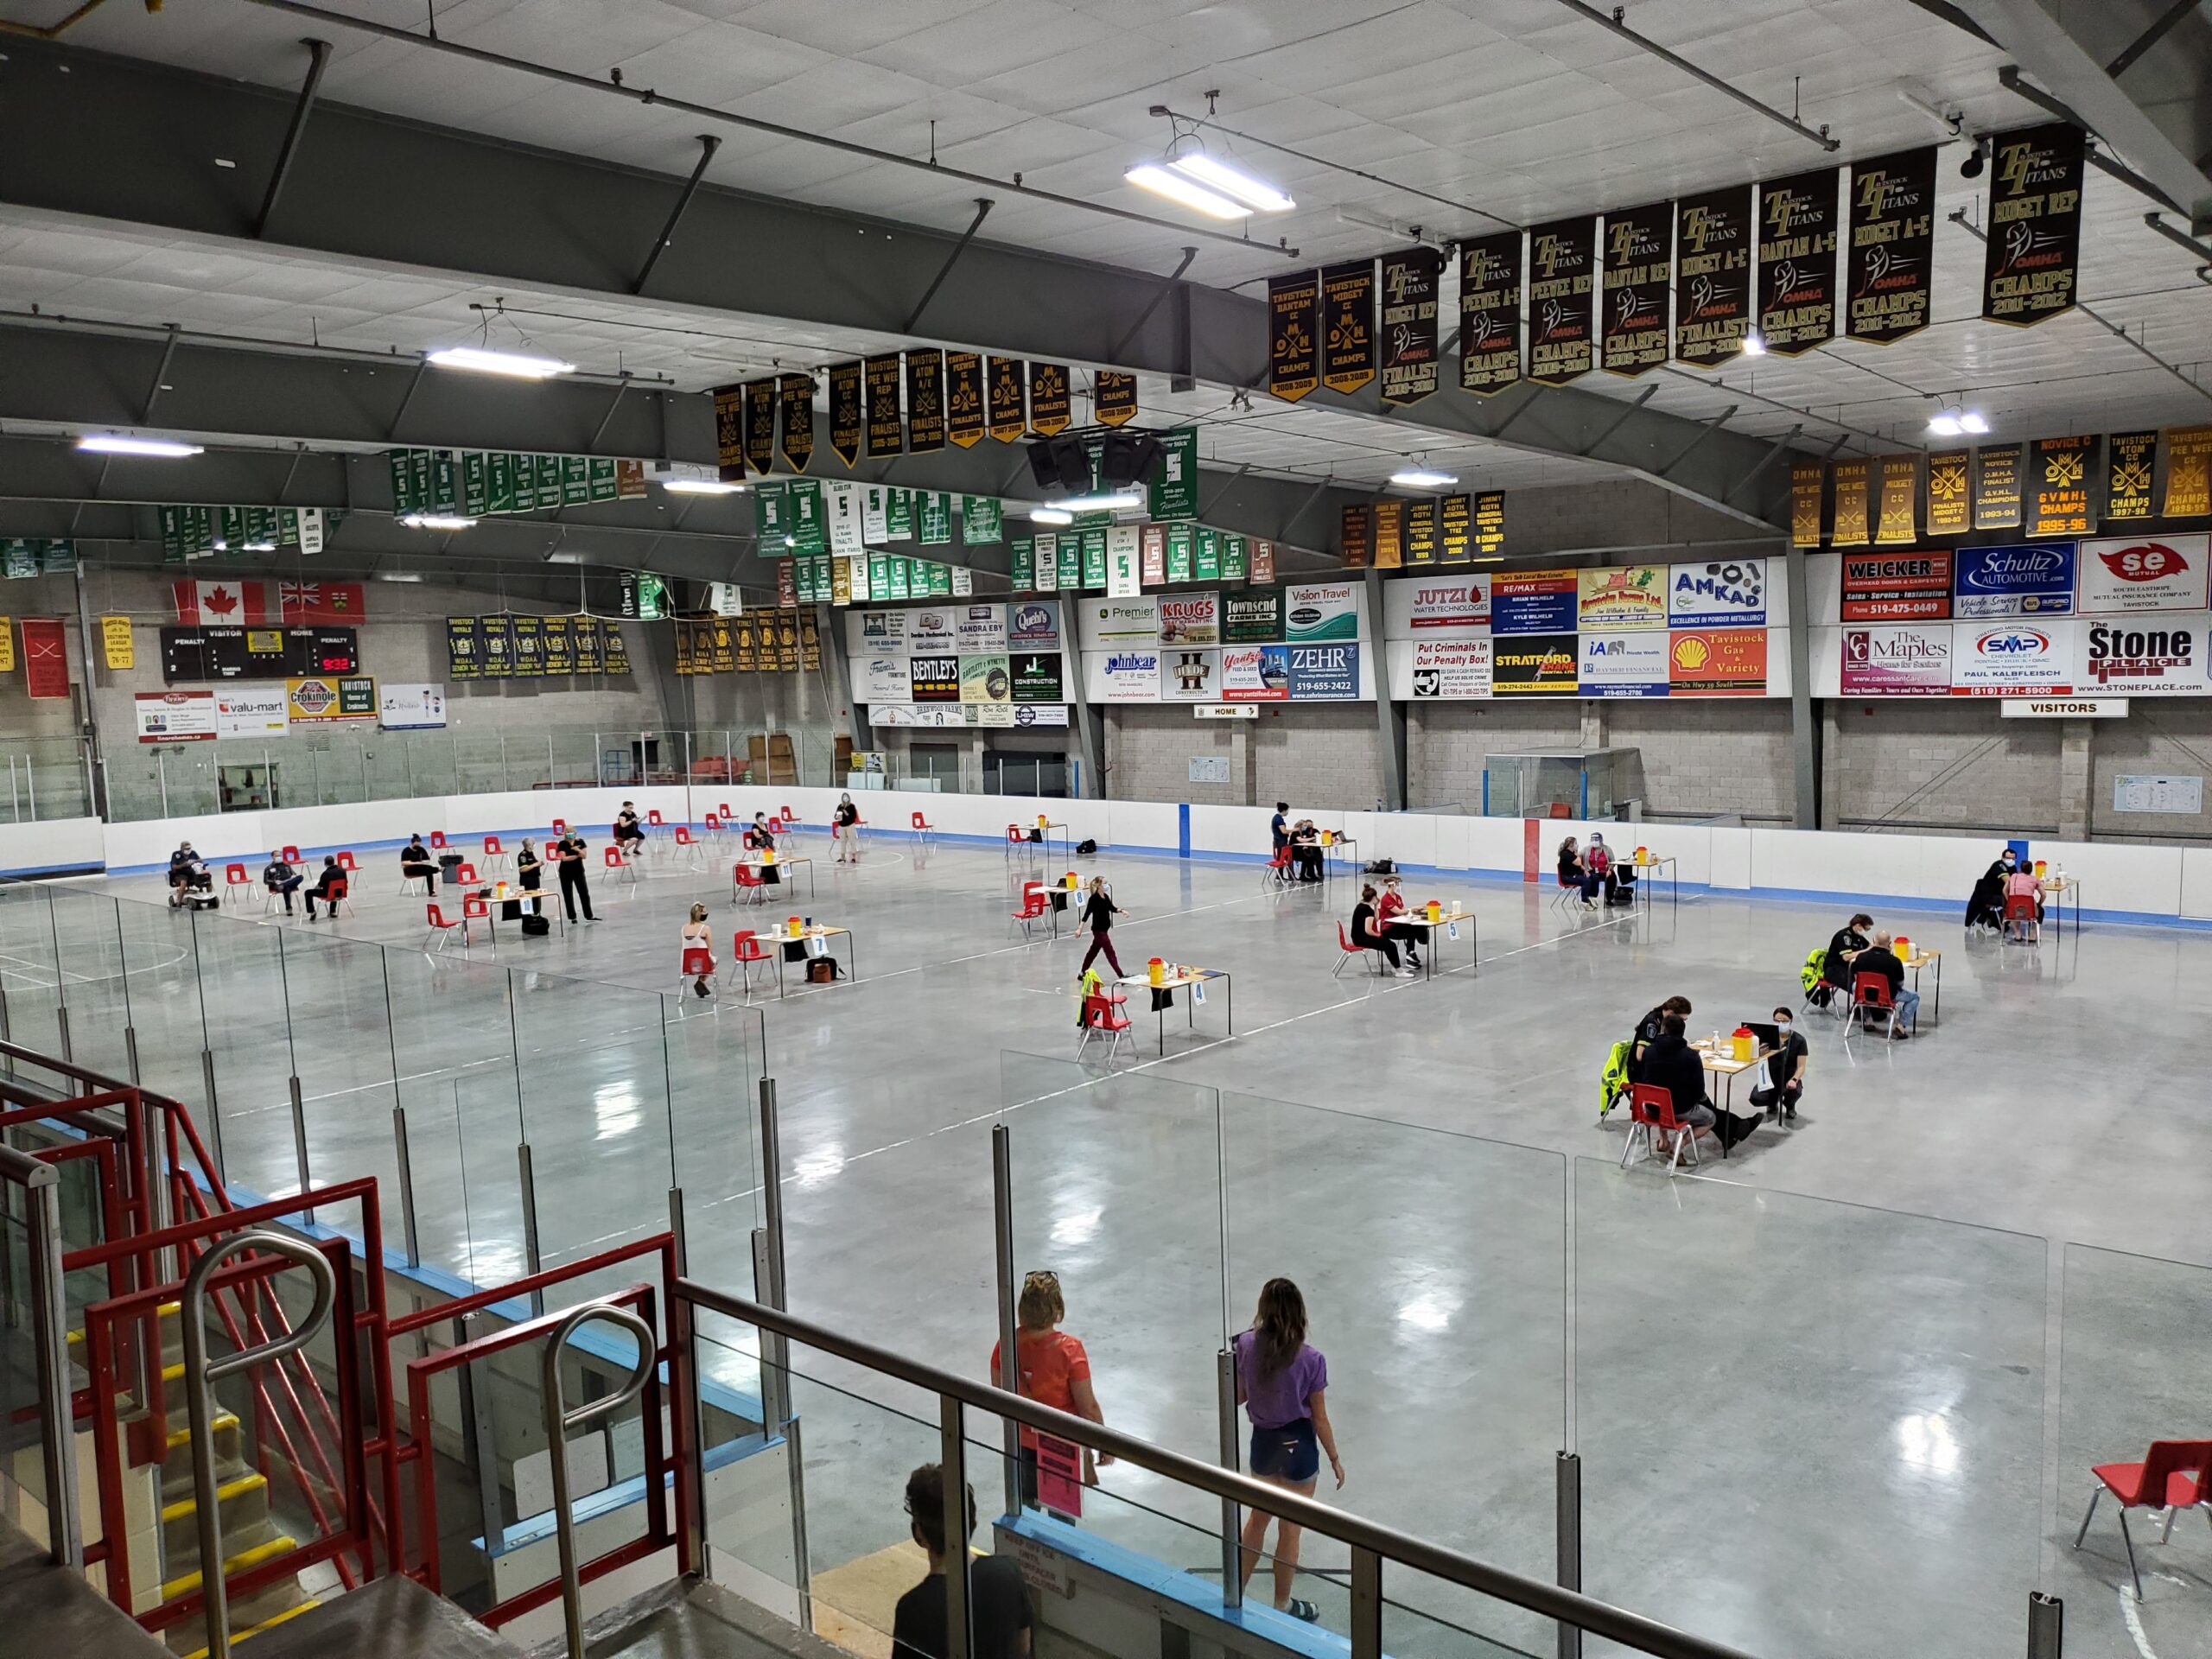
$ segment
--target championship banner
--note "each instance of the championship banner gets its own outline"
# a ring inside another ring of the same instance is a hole
[[[1931,145],[1854,164],[1849,189],[1848,337],[1878,344],[1892,343],[1927,327],[1930,316],[1936,148]]]
[[[1198,429],[1194,427],[1179,427],[1157,435],[1165,452],[1164,461],[1147,486],[1148,516],[1154,519],[1168,520],[1195,518],[1198,512]]]
[[[945,357],[947,437],[955,447],[964,449],[975,447],[985,435],[985,416],[982,356],[975,353],[950,352]]]
[[[1511,230],[1459,245],[1460,300],[1460,389],[1486,397],[1504,390],[1522,378],[1521,321],[1523,268],[1522,232]]]
[[[1713,367],[1739,356],[1751,316],[1752,191],[1745,185],[1683,199],[1675,203],[1675,263],[1678,285],[1673,349],[1675,359],[1694,366]]]
[[[772,469],[774,457],[779,381],[770,378],[747,384],[744,388],[746,460],[756,474],[767,474]],[[505,458],[495,454],[492,459],[491,492],[494,513],[502,511],[498,499],[499,493],[499,462]],[[507,487],[512,500],[512,482]]]
[[[700,671],[695,665],[695,623],[690,620],[679,618],[676,620],[673,631],[675,662],[674,671],[678,677],[689,677]]]
[[[1408,503],[1405,517],[1403,563],[1408,566],[1431,566],[1436,563],[1438,549],[1437,541],[1438,503],[1433,499]]]
[[[870,459],[901,454],[905,446],[900,399],[901,358],[896,353],[865,359],[863,364],[866,409],[866,449]]]
[[[1390,569],[1401,568],[1403,563],[1403,543],[1406,503],[1392,498],[1382,498],[1374,502],[1371,518],[1372,553],[1371,563],[1376,569]]]
[[[1802,548],[1817,548],[1821,542],[1825,476],[1823,466],[1816,461],[1792,465],[1790,490],[1791,545]]]
[[[830,391],[830,445],[848,467],[855,463],[861,453],[862,423],[861,404],[861,363],[858,362],[832,365],[828,372]]]
[[[2096,457],[2096,436],[2084,435],[2034,441],[2032,461],[2032,505],[2028,514],[2027,531],[2030,535],[2078,537],[2090,532],[2094,527],[2090,508],[2089,475]]]
[[[1165,570],[1166,525],[1153,522],[1141,527],[1140,550],[1140,580],[1141,587],[1149,588],[1163,585],[1166,580]]]
[[[990,437],[1003,442],[1014,442],[1026,431],[1025,397],[1026,365],[1021,360],[993,357],[987,359],[987,424]]]
[[[1974,526],[1977,530],[2017,528],[2022,522],[2023,488],[2022,479],[2023,449],[2018,445],[1980,448],[1976,453],[1977,475],[1974,505]]]
[[[1275,563],[1275,544],[1271,541],[1255,541],[1252,546],[1249,580],[1255,584],[1273,584],[1277,579]]]
[[[810,462],[813,445],[813,380],[810,374],[796,374],[784,377],[779,395],[781,406],[779,449],[784,460],[796,472],[804,472]]]
[[[1382,261],[1381,397],[1385,403],[1406,406],[1433,394],[1440,384],[1439,296],[1441,255],[1423,247],[1408,252],[1384,256]]]
[[[1929,535],[1962,535],[1973,528],[1969,492],[1970,452],[1961,451],[1933,453],[1929,456],[1927,527]]]
[[[542,677],[543,670],[542,619],[535,615],[518,615],[512,619],[512,671],[516,677]]]
[[[1990,200],[1981,314],[1983,319],[2026,327],[2074,308],[2078,281],[2085,140],[2082,130],[2064,122],[1998,135],[1992,139],[1989,168]]]
[[[575,669],[571,640],[570,618],[564,616],[550,616],[541,619],[543,635],[543,672],[547,677],[572,675]]]
[[[1029,429],[1039,435],[1053,436],[1065,429],[1071,422],[1071,403],[1069,375],[1066,365],[1033,361],[1028,370]]]
[[[1326,268],[1321,272],[1321,377],[1323,385],[1333,391],[1348,394],[1360,391],[1376,378],[1376,347],[1374,329],[1375,267],[1372,258]]]
[[[724,483],[742,481],[746,470],[744,407],[744,388],[739,384],[714,388],[711,393],[716,434],[718,476]],[[469,493],[481,496],[484,490],[483,456],[473,454],[464,459],[464,481],[468,481],[474,462],[473,482],[468,485]],[[472,516],[481,516],[486,507],[472,503],[467,509]]]
[[[588,614],[579,614],[571,619],[576,673],[597,675],[605,671],[603,633],[620,633],[612,623],[607,624],[603,631],[601,618]]]
[[[1504,537],[1504,493],[1501,490],[1475,493],[1472,503],[1473,550],[1477,556],[1487,559],[1503,557]]]
[[[1768,353],[1793,357],[1829,341],[1835,334],[1838,168],[1827,168],[1766,182],[1760,187],[1758,265],[1758,328]]]
[[[964,546],[995,545],[1003,540],[1003,504],[997,497],[963,495],[961,499],[961,543]]]
[[[1367,503],[1348,504],[1342,509],[1340,528],[1340,549],[1343,563],[1351,568],[1364,568],[1370,563],[1371,514]]]
[[[1643,374],[1666,360],[1669,346],[1668,298],[1672,277],[1671,245],[1673,204],[1662,202],[1605,215],[1604,238],[1602,365],[1606,372],[1629,378]]]
[[[1832,470],[1834,490],[1834,512],[1831,544],[1838,548],[1867,545],[1871,462],[1865,460],[1834,462]]]
[[[733,626],[728,618],[717,617],[702,626],[705,635],[704,644],[709,653],[709,660],[702,671],[721,674],[734,672],[735,665]],[[549,675],[555,671],[552,660],[553,641],[550,630],[554,619],[547,619],[548,635],[546,671]],[[702,642],[695,638],[695,653]],[[700,667],[695,654],[695,669]]]
[[[1582,217],[1535,226],[1530,233],[1529,275],[1530,337],[1529,378],[1548,385],[1563,385],[1590,371],[1593,360],[1592,308],[1596,220]]]
[[[482,677],[483,666],[479,618],[474,616],[454,617],[448,617],[448,671],[447,678],[450,680],[474,680]]]
[[[2167,467],[2163,510],[2165,518],[2201,517],[2212,512],[2212,425],[2167,429]]]
[[[1882,545],[1906,545],[1916,541],[1917,459],[1911,454],[1881,457],[1878,462],[1878,493],[1875,543]]]
[[[128,615],[107,614],[100,617],[100,628],[105,667],[111,671],[130,671],[136,666],[131,621]]]
[[[1270,277],[1268,284],[1270,325],[1268,393],[1282,401],[1298,402],[1311,393],[1319,383],[1319,283],[1317,273],[1310,271],[1297,276]]]
[[[1116,428],[1126,424],[1137,414],[1137,380],[1135,375],[1122,372],[1101,370],[1093,372],[1093,418],[1097,424]]]
[[[512,619],[505,613],[482,616],[478,619],[482,658],[481,677],[503,679],[512,676],[513,658]]]
[[[2107,439],[2107,481],[2103,517],[2107,521],[2142,518],[2152,516],[2154,467],[2158,437],[2157,430],[2111,434]]]
[[[933,349],[907,351],[906,357],[909,452],[917,454],[937,452],[944,448],[945,431],[944,365],[943,352]]]
[[[1471,557],[1471,502],[1469,494],[1461,493],[1445,497],[1440,505],[1438,513],[1438,557],[1442,563],[1464,563]]]

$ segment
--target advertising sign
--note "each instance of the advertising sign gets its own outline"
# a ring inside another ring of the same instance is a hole
[[[2200,533],[2113,539],[2082,543],[2078,565],[2078,610],[2084,613],[2199,610],[2208,604],[2208,552],[2212,538]]]
[[[1669,695],[1679,696],[1761,696],[1765,692],[1767,672],[1767,632],[1762,628],[1703,629],[1675,632],[1671,635]]]
[[[1224,594],[1222,597],[1221,638],[1225,644],[1269,643],[1281,639],[1282,632],[1282,598],[1279,590]]]
[[[142,743],[213,740],[216,737],[214,697],[211,691],[173,691],[135,694],[134,703],[137,739]]]
[[[288,734],[289,723],[287,692],[279,687],[229,687],[215,693],[215,732],[219,739],[282,737]],[[443,725],[442,688],[430,688],[440,691],[440,715],[436,724]]]
[[[1952,690],[1958,695],[2028,695],[2071,690],[2071,623],[2057,620],[2045,622],[2014,621],[1953,624]]]
[[[1751,626],[1767,623],[1767,562],[1764,557],[1675,563],[1669,567],[1668,626],[1674,628]]]
[[[1356,701],[1359,694],[1360,646],[1355,643],[1309,645],[1293,644],[1262,648],[1263,652],[1281,653],[1286,662],[1290,700]]]
[[[1844,628],[1841,636],[1840,690],[1844,696],[1948,696],[1951,683],[1952,628],[1946,624],[1926,626],[1896,625]]]
[[[1162,696],[1170,701],[1210,702],[1218,699],[1219,652],[1215,650],[1168,646],[1163,648]]]
[[[1571,633],[1574,630],[1579,588],[1579,573],[1572,568],[1496,573],[1491,582],[1491,627],[1496,633],[1536,634]],[[1573,655],[1571,645],[1567,653],[1571,660]]]
[[[1648,565],[1588,569],[1578,572],[1577,626],[1584,632],[1662,629],[1667,627],[1669,606],[1667,567]]]
[[[1011,650],[1057,651],[1062,644],[1059,605],[1053,601],[1018,601],[1007,607],[1007,642]]]
[[[1840,616],[1845,622],[1945,619],[1950,615],[1953,569],[1952,554],[1945,550],[1907,553],[1847,556],[1842,559]]]
[[[1625,632],[1586,632],[1580,636],[1578,686],[1580,696],[1599,697],[1647,697],[1668,696],[1670,678],[1669,639],[1663,631],[1632,631]]]
[[[1086,644],[1103,649],[1129,644],[1157,644],[1160,631],[1159,597],[1146,596],[1135,599],[1086,601],[1081,605],[1086,619]]]
[[[902,655],[875,655],[859,657],[855,663],[860,679],[860,701],[872,704],[908,702],[912,695],[907,659]]]
[[[953,607],[926,607],[906,611],[906,645],[911,652],[947,652],[957,650],[959,612]]]
[[[1291,643],[1357,639],[1358,632],[1357,602],[1357,585],[1351,581],[1293,585],[1286,588],[1286,639]]]
[[[287,681],[287,713],[291,723],[302,723],[375,719],[378,706],[373,677],[296,677]]]
[[[2162,617],[2128,623],[2082,623],[2083,659],[2071,683],[2089,692],[2149,693],[2205,690],[2206,683],[2205,651],[2208,618]]]
[[[1002,653],[963,654],[958,658],[960,702],[969,705],[1007,703],[1012,702],[1012,683],[1008,656]]]
[[[1014,653],[1010,659],[1013,701],[1019,703],[1060,703],[1065,698],[1062,656],[1057,652]]]
[[[1289,674],[1285,645],[1255,645],[1224,648],[1220,655],[1220,696],[1227,702],[1283,701],[1289,696]]]
[[[962,653],[1002,652],[1008,648],[1007,610],[1003,604],[977,603],[954,607],[956,644]]]
[[[1961,618],[2063,614],[2070,611],[2074,596],[2075,547],[2072,542],[1958,549],[1955,554],[1955,616]]]
[[[1156,647],[1121,647],[1106,652],[1103,668],[1106,685],[1105,701],[1113,702],[1154,702],[1160,699],[1161,679],[1161,655]]]
[[[380,687],[378,724],[385,730],[441,728],[447,725],[446,702],[442,685],[436,684],[386,683]]]
[[[1218,594],[1211,593],[1163,595],[1157,600],[1159,640],[1166,645],[1207,645],[1220,643]]]
[[[954,653],[912,656],[908,661],[910,701],[917,703],[933,702],[957,702],[960,699],[959,658]]]
[[[1489,631],[1491,617],[1491,578],[1487,574],[1466,576],[1396,582],[1385,588],[1386,619],[1390,637],[1435,639],[1464,639]]]
[[[1491,696],[1491,640],[1487,635],[1460,639],[1422,639],[1414,643],[1410,692],[1415,700],[1486,699]]]
[[[865,651],[904,650],[906,646],[906,613],[901,611],[870,611],[861,614],[861,649]]]
[[[1492,696],[1497,697],[1536,696],[1572,696],[1577,693],[1579,675],[1578,638],[1573,632],[1494,638],[1492,650]],[[1493,607],[1499,602],[1494,588]],[[1572,588],[1566,596],[1572,601]]]

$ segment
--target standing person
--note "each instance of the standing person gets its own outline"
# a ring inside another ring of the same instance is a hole
[[[858,833],[860,817],[849,792],[841,792],[840,801],[832,812],[833,833],[841,845],[836,861],[840,863],[858,862],[860,855]]]
[[[711,969],[712,937],[708,920],[708,907],[702,903],[694,903],[690,909],[688,921],[681,931],[681,950],[700,950],[708,951]],[[695,995],[702,999],[709,995],[711,972],[693,976]]]
[[[2007,883],[2018,865],[2014,849],[2007,847],[1977,880],[1967,902],[1964,925],[1969,929],[1980,926],[1996,928],[2001,925]]]
[[[584,863],[585,844],[582,836],[572,828],[565,831],[551,852],[556,864],[558,886],[568,920],[573,924],[576,920],[580,899],[584,920],[595,922],[587,884]]]
[[[518,885],[524,892],[534,893],[539,892],[542,875],[542,862],[531,838],[524,837],[521,842],[515,862]]]
[[[1395,942],[1376,928],[1377,892],[1370,882],[1363,887],[1361,897],[1352,913],[1351,927],[1351,941],[1356,947],[1378,951],[1387,959],[1395,976],[1401,977],[1412,977],[1412,970],[1401,963]]]
[[[1017,1303],[1016,1360],[1020,1395],[1039,1403],[1103,1425],[1105,1421],[1092,1389],[1090,1364],[1082,1342],[1058,1328],[1065,1317],[1064,1296],[1056,1274],[1042,1269],[1027,1274]],[[1025,1502],[1036,1502],[1036,1431],[1022,1428],[1021,1492]],[[1001,1346],[995,1342],[990,1357],[990,1377],[995,1384],[1001,1383]],[[1083,1457],[1085,1484],[1096,1484],[1093,1455],[1086,1449]],[[1110,1464],[1110,1457],[1096,1462]]]
[[[1383,889],[1376,907],[1376,914],[1385,937],[1403,937],[1406,949],[1406,963],[1411,969],[1419,970],[1422,966],[1419,953],[1420,929],[1397,925],[1407,912],[1407,903],[1402,895],[1400,878],[1393,875],[1384,878]]]
[[[267,891],[282,897],[284,912],[288,916],[294,914],[293,895],[303,885],[303,878],[282,855],[281,852],[272,852],[269,864],[265,867],[262,878]]]
[[[1773,1009],[1773,1020],[1777,1033],[1776,1051],[1767,1062],[1767,1085],[1753,1089],[1749,1097],[1751,1105],[1770,1111],[1778,1108],[1783,1119],[1794,1122],[1809,1060],[1808,1046],[1803,1035],[1794,1029],[1794,1011],[1784,1006]]]
[[[425,880],[427,895],[435,896],[438,866],[419,836],[415,835],[402,850],[400,855],[404,878]]]
[[[945,1525],[945,1485],[942,1465],[931,1463],[913,1469],[905,1487],[904,1502],[912,1538],[928,1557],[928,1576],[898,1601],[893,1623],[892,1659],[944,1659],[949,1645],[949,1617],[944,1573],[949,1543]],[[987,1555],[969,1560],[970,1659],[1030,1659],[1033,1615],[1021,1568],[1011,1555]],[[977,1509],[971,1485],[963,1493],[967,1532],[973,1533]],[[969,1543],[964,1535],[955,1546],[966,1555]]]
[[[1338,1490],[1344,1486],[1344,1471],[1325,1406],[1327,1364],[1320,1351],[1306,1343],[1306,1312],[1301,1293],[1291,1280],[1278,1277],[1263,1285],[1251,1328],[1237,1336],[1233,1347],[1237,1395],[1250,1421],[1249,1471],[1255,1478],[1310,1497],[1316,1488],[1320,1452],[1325,1452]],[[1313,1602],[1291,1598],[1303,1529],[1281,1521],[1273,1559],[1274,1606],[1308,1623],[1319,1619]],[[1242,1581],[1248,1585],[1260,1558],[1271,1516],[1256,1510],[1248,1511],[1242,1530]]]
[[[1124,973],[1109,935],[1113,916],[1122,913],[1109,896],[1102,876],[1095,875],[1090,879],[1081,919],[1082,925],[1091,931],[1091,943],[1079,967],[1079,975],[1089,969],[1095,957],[1103,951],[1117,978]]]
[[[1278,801],[1269,823],[1272,852],[1279,856],[1289,843],[1289,834],[1287,816],[1288,805],[1287,802]]]
[[[335,902],[349,890],[346,874],[337,866],[334,856],[327,855],[318,876],[316,886],[303,895],[307,918],[310,921],[315,919],[315,906],[318,900],[324,901],[329,918],[335,918]]]
[[[1632,1041],[1629,1075],[1633,1081],[1649,1081],[1643,1077],[1641,1068],[1650,1046],[1663,1033],[1666,1020],[1670,1014],[1686,1021],[1694,1010],[1688,997],[1677,995],[1669,997],[1649,1013],[1638,1022]]]

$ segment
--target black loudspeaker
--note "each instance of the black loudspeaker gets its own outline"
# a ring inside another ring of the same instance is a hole
[[[1149,434],[1114,431],[1104,439],[1100,457],[1100,480],[1103,486],[1115,489],[1147,480],[1164,457],[1164,448],[1156,437]]]
[[[1089,456],[1081,441],[1071,438],[1042,438],[1032,441],[1027,448],[1033,479],[1041,488],[1062,488],[1087,493],[1092,482]]]
[[[1059,482],[1058,467],[1053,454],[1053,446],[1051,440],[1033,440],[1028,446],[1027,452],[1034,482],[1041,488],[1050,489],[1057,487]]]

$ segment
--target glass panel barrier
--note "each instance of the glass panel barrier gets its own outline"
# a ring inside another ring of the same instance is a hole
[[[129,1077],[130,1061],[125,1034],[129,1023],[118,901],[103,894],[57,887],[48,889],[57,947],[59,995],[68,1014],[71,1058],[78,1064],[121,1079]]]
[[[754,1148],[765,1017],[761,1011],[715,996],[699,1000],[686,992],[662,995],[676,1185],[683,1189],[684,1233],[690,1272],[712,1283],[749,1283],[752,1268],[751,1232],[760,1224],[760,1183]]]
[[[279,941],[294,1074],[301,1079],[301,1122],[310,1182],[320,1185],[372,1177],[378,1182],[380,1214],[390,1218],[391,1242],[397,1242],[403,1213],[392,1120],[401,1050],[396,1041],[385,969],[388,952],[375,944],[303,929],[270,929]]]
[[[294,1075],[291,1018],[300,1018],[302,1036],[313,1039],[315,1011],[304,987],[296,1016],[287,995],[282,930],[241,924],[208,912],[186,912],[220,1124],[222,1171],[226,1180],[264,1198],[294,1194],[301,1186],[291,1109],[290,1080]],[[332,1058],[351,1044],[331,1043]],[[143,1059],[146,1033],[140,1034]]]
[[[116,902],[130,1032],[137,1052],[139,1082],[146,1087],[189,1104],[205,1131],[210,1129],[202,1054],[206,1043],[201,988],[194,944],[194,915],[163,905],[119,898]]]
[[[60,979],[54,918],[49,899],[50,889],[33,884],[0,887],[0,996],[3,996],[7,1039],[21,1046],[54,1053],[60,1052]]]
[[[2008,1659],[2019,1651],[2028,1594],[2038,1586],[2042,1509],[2047,1250],[2042,1239],[1822,1200],[1578,1158],[1575,1171],[1575,1419],[1582,1465],[1584,1587],[1588,1593],[1753,1653],[1929,1651]]]

